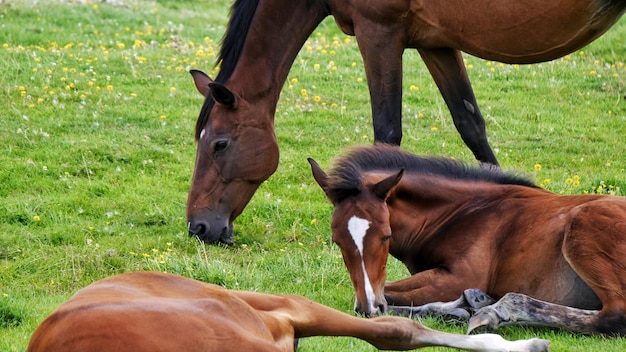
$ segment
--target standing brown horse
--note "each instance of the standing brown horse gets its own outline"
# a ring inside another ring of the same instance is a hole
[[[371,316],[386,310],[388,304],[400,306],[417,306],[435,302],[455,301],[467,289],[476,288],[501,301],[494,305],[481,308],[470,322],[470,330],[483,326],[494,329],[502,325],[521,323],[559,327],[577,331],[626,335],[626,198],[598,195],[578,195],[562,196],[534,186],[524,178],[503,172],[498,168],[487,169],[473,168],[453,160],[417,157],[390,146],[378,146],[356,149],[346,157],[339,159],[328,175],[310,158],[314,178],[334,205],[332,224],[332,239],[340,247],[356,293],[356,311]],[[412,276],[395,282],[385,283],[388,253],[405,264]]]
[[[243,210],[260,184],[276,170],[279,158],[278,146],[274,130],[274,116],[281,89],[296,56],[306,40],[323,19],[331,14],[343,32],[356,37],[363,58],[370,93],[375,141],[400,145],[401,139],[402,55],[405,48],[416,48],[424,61],[450,110],[454,123],[462,138],[478,160],[497,165],[497,160],[488,143],[484,120],[479,110],[461,55],[461,51],[486,59],[509,63],[533,63],[555,59],[577,50],[600,36],[620,18],[626,8],[626,0],[562,0],[546,1],[476,0],[469,1],[451,0],[432,1],[418,0],[237,0],[231,10],[231,16],[218,60],[222,67],[215,81],[200,71],[191,71],[198,90],[206,97],[196,124],[197,153],[193,178],[187,204],[188,231],[206,242],[232,242],[233,221]]]
[[[28,352],[86,351],[148,352],[161,351],[181,352],[240,351],[295,351],[298,338],[314,336],[352,336],[364,340],[380,349],[408,350],[428,346],[447,346],[476,351],[514,351],[541,352],[548,351],[549,341],[537,339],[508,341],[498,335],[490,334],[467,336],[436,331],[425,327],[409,319],[398,317],[383,317],[373,320],[357,318],[298,296],[261,294],[256,292],[230,291],[219,286],[165,273],[137,272],[118,275],[96,282],[81,290],[49,316],[34,333],[28,347]]]

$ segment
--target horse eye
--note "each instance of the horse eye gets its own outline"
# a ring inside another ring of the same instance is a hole
[[[391,235],[387,235],[383,237],[382,242],[385,243],[391,238]]]
[[[219,152],[227,148],[228,142],[225,140],[217,140],[214,145],[213,150],[215,153]]]

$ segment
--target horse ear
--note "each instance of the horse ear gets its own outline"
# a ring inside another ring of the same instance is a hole
[[[195,85],[198,91],[205,97],[207,97],[210,91],[209,88],[209,84],[213,82],[214,82],[210,77],[203,72],[199,70],[190,70],[190,74],[192,75]]]
[[[326,191],[326,187],[328,186],[328,178],[327,174],[323,171],[319,165],[315,160],[311,158],[306,158],[309,163],[311,167],[312,173],[315,180],[329,198],[330,199],[329,195]]]
[[[216,103],[220,104],[230,109],[236,109],[236,99],[235,94],[231,91],[225,86],[216,82],[212,82],[208,84],[211,94]]]
[[[389,176],[372,186],[372,190],[375,195],[381,199],[385,199],[388,195],[391,190],[398,184],[404,172],[404,169],[402,169],[397,173]]]

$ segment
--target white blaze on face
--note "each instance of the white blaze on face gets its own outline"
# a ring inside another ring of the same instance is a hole
[[[348,230],[354,241],[361,256],[361,265],[363,273],[365,285],[364,289],[368,303],[371,314],[377,311],[374,305],[375,299],[375,295],[368,276],[363,259],[363,240],[369,228],[370,223],[368,220],[353,216],[352,216],[348,222]]]
[[[199,139],[202,139],[205,133],[205,129],[202,129],[200,133]]]

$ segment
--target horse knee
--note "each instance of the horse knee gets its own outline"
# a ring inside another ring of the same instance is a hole
[[[604,309],[600,314],[598,319],[597,328],[597,332],[603,334],[607,335],[626,336],[626,313],[622,310],[613,310],[609,312],[604,312]]]
[[[375,129],[375,143],[383,143],[393,145],[400,146],[402,138],[402,131],[391,128],[383,128],[379,129]]]

